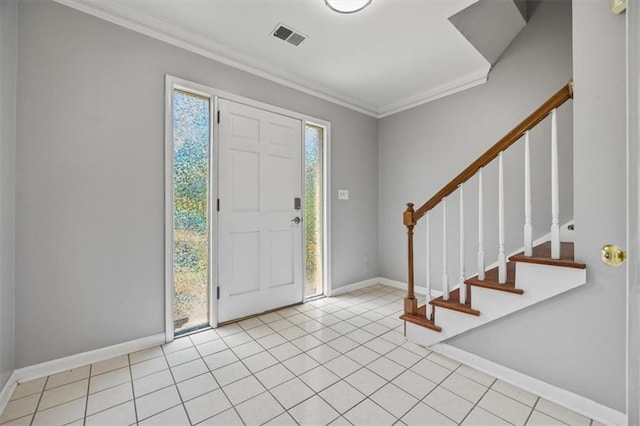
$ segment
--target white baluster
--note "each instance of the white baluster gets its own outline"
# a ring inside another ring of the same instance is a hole
[[[506,283],[506,259],[504,249],[504,181],[503,158],[503,152],[500,152],[499,157],[499,190],[498,197],[499,207],[498,205],[499,213],[499,242],[498,265],[498,282],[502,284]]]
[[[477,258],[478,278],[480,280],[485,280],[485,269],[484,246],[483,212],[483,168],[480,167],[478,177],[478,254]]]
[[[551,240],[551,255],[552,259],[560,259],[560,243],[559,220],[559,203],[558,162],[558,138],[557,123],[556,108],[551,113],[552,122],[551,123],[552,132],[551,143],[551,177],[552,209]]]
[[[442,284],[443,300],[449,300],[449,286],[447,268],[447,231],[446,208],[446,197],[442,199],[443,211],[443,244],[442,249],[443,267]]]
[[[427,212],[425,217],[426,227],[426,294],[426,318],[430,320],[432,319],[432,311],[433,307],[429,303],[432,298],[431,284],[430,273],[430,214],[431,213]]]
[[[459,254],[460,263],[459,288],[459,301],[462,305],[466,303],[466,294],[465,273],[465,264],[464,253],[465,249],[464,220],[464,186],[462,183],[459,187],[460,205],[459,211],[460,225],[459,241],[460,249],[460,256]]]
[[[531,195],[531,182],[530,159],[530,149],[529,130],[525,134],[524,170],[525,198],[525,213],[524,236],[524,256],[532,256],[532,218]]]

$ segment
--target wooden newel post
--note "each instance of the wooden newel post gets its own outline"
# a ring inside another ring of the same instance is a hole
[[[408,291],[407,296],[404,301],[404,310],[405,314],[417,315],[417,299],[415,298],[414,289],[413,239],[413,231],[415,224],[413,203],[407,203],[407,208],[403,215],[403,224],[407,227],[408,245],[408,274],[407,278],[408,286]]]

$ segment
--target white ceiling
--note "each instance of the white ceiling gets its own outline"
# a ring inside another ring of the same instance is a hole
[[[478,0],[373,0],[369,7],[355,14],[337,14],[319,0],[59,0],[63,3],[189,49],[289,86],[314,94],[376,117],[384,116],[484,82],[491,65],[447,19]],[[270,35],[280,22],[309,37],[297,48]]]

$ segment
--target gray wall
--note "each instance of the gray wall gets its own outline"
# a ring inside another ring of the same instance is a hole
[[[400,214],[405,201],[422,202],[447,182],[499,136],[574,75],[576,95],[573,105],[575,170],[571,171],[571,133],[561,137],[561,181],[566,182],[561,194],[561,223],[573,217],[572,203],[575,209],[577,259],[588,264],[588,284],[579,289],[448,341],[455,346],[624,412],[625,354],[625,297],[624,270],[607,268],[599,261],[600,249],[604,243],[624,244],[624,181],[625,94],[624,81],[624,18],[611,15],[607,1],[573,3],[573,45],[571,7],[567,2],[530,3],[530,22],[497,63],[487,84],[380,121],[380,231],[381,275],[405,281],[404,234]],[[538,234],[546,232],[549,221],[546,153],[541,150],[533,154],[538,176],[534,176],[534,227]],[[516,164],[506,161],[507,184],[506,201],[522,201],[521,152],[518,147],[508,154]],[[511,205],[507,212],[507,251],[521,247],[522,207]],[[424,280],[422,253],[423,236],[418,229],[417,280],[420,285]],[[487,222],[496,215],[487,214],[485,227],[489,241],[485,249],[495,251],[495,224]],[[456,244],[452,244],[449,275],[453,282],[458,275]],[[562,108],[561,129],[571,125],[571,105]],[[475,250],[467,251],[467,270],[474,270]],[[436,210],[435,248],[439,248],[439,214]],[[475,237],[474,214],[468,221],[467,234]],[[437,267],[431,278],[439,284],[441,270]],[[458,241],[454,222],[449,240]],[[571,197],[571,172],[575,188],[574,202]],[[439,265],[439,256],[434,252],[433,265]],[[489,193],[488,201],[493,204],[496,196]],[[449,216],[455,223],[457,215],[455,210]],[[467,205],[476,206],[472,195]],[[617,212],[611,213],[610,206],[617,206]],[[414,183],[396,190],[413,179]],[[549,144],[544,134],[541,143]],[[495,182],[493,175],[486,183]]]
[[[0,236],[0,304],[0,388],[2,388],[15,367],[14,310],[15,293],[14,266],[15,190],[15,125],[16,93],[17,25],[17,3],[12,0],[0,0]]]
[[[407,202],[422,204],[544,101],[568,82],[571,77],[571,4],[567,2],[529,3],[529,23],[512,42],[493,69],[486,84],[383,119],[379,123],[379,234],[380,272],[383,277],[406,282],[406,234],[401,215]],[[537,238],[549,232],[550,218],[550,120],[545,120],[531,134],[533,195],[534,199],[533,218],[534,233]],[[522,229],[524,216],[523,177],[523,144],[522,140],[505,152],[506,252],[511,252],[523,247]],[[561,184],[561,224],[573,218],[571,152],[572,136],[571,115],[573,105],[569,102],[559,109]],[[485,249],[487,265],[497,260],[497,161],[493,161],[484,171],[485,233]],[[477,181],[474,177],[465,188],[465,232],[468,241],[465,253],[467,275],[476,274],[477,232]],[[448,271],[451,284],[457,282],[459,257],[458,194],[453,194],[448,204]],[[432,214],[431,277],[434,288],[441,288],[441,250],[442,220],[441,207],[437,207]],[[424,286],[425,279],[424,262],[425,245],[424,222],[415,227],[416,285]]]
[[[526,10],[526,3],[509,0],[479,0],[449,18],[449,20],[458,30],[490,64],[494,65],[502,54],[517,35],[527,25]]]
[[[600,249],[605,242],[624,245],[625,241],[625,31],[624,16],[611,15],[607,1],[573,3],[573,73],[575,79],[574,122],[574,193],[576,258],[587,264],[587,285],[482,328],[471,331],[447,343],[621,411],[625,411],[625,288],[624,268],[615,269],[604,266],[600,260]],[[543,5],[531,17],[531,24],[536,20],[536,14],[555,7],[566,8],[567,4]],[[566,64],[548,62],[547,67],[565,72]],[[551,39],[541,40],[551,49],[559,49]],[[567,48],[566,41],[558,40],[565,52]],[[538,79],[535,71],[525,75]],[[537,61],[546,62],[545,56],[539,55]],[[539,88],[544,94],[549,90]],[[565,28],[572,28],[567,21]]]
[[[332,121],[332,274],[334,287],[377,276],[377,123],[375,119],[281,86],[54,3],[46,2],[21,2],[19,14],[18,111],[16,265],[16,356],[20,367],[163,332],[164,293],[163,268],[163,163],[164,73]],[[350,201],[337,200],[337,187],[350,189]],[[369,253],[370,272],[363,273],[363,253]]]

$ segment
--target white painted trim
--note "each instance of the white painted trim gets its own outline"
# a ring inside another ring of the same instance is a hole
[[[217,123],[217,113],[219,110],[219,97],[213,97],[211,105],[212,109],[211,132],[210,167],[209,173],[210,181],[209,195],[210,197],[209,222],[210,229],[209,236],[210,240],[209,255],[210,304],[209,319],[210,326],[214,328],[218,328],[218,323],[219,301],[217,297],[217,288],[219,285],[219,261],[218,252],[219,248],[217,243],[219,232],[218,226],[219,226],[217,206],[217,201],[219,197],[219,176],[218,172],[219,168],[219,123]]]
[[[407,283],[399,281],[388,279],[380,276],[377,280],[381,284],[392,287],[406,290],[408,286]],[[414,293],[422,295],[426,295],[426,288],[424,287],[414,286]],[[432,293],[436,291],[432,290]]]
[[[407,283],[399,281],[389,279],[381,277],[377,277],[377,282],[384,285],[396,288],[403,290],[407,290]],[[421,295],[426,295],[428,290],[424,287],[419,286],[415,285],[414,288],[414,293]],[[442,292],[437,290],[431,289],[432,298],[437,298],[442,296]],[[458,287],[453,287],[454,289]]]
[[[382,118],[423,104],[430,102],[485,83],[487,82],[490,69],[490,64],[476,71],[452,81],[430,89],[425,91],[386,105],[379,108],[378,118]]]
[[[637,254],[640,247],[640,202],[639,198],[640,182],[640,173],[638,163],[640,159],[640,125],[638,117],[640,110],[640,100],[638,79],[640,75],[640,58],[638,51],[640,44],[640,34],[639,5],[638,1],[629,1],[626,16],[626,51],[627,90],[626,109],[627,133],[626,137],[627,161],[627,204],[626,225],[627,229],[626,244],[627,251],[632,254],[628,259],[626,266],[626,292],[627,298],[626,329],[626,407],[628,424],[640,424],[640,271],[639,258]]]
[[[173,300],[173,283],[172,270],[173,254],[172,250],[173,242],[167,242],[168,236],[173,236],[173,202],[172,195],[173,191],[172,172],[173,153],[172,100],[172,93],[174,89],[179,89],[206,97],[211,99],[214,113],[211,122],[213,135],[212,140],[216,158],[219,158],[218,151],[218,125],[215,119],[219,100],[223,99],[282,115],[295,119],[325,127],[326,148],[325,159],[327,180],[325,184],[325,197],[327,201],[325,229],[326,234],[325,273],[326,284],[325,289],[325,294],[330,295],[331,272],[330,207],[330,170],[330,141],[331,123],[326,120],[272,105],[241,96],[174,76],[166,74],[165,79],[165,226],[165,324],[166,343],[173,340],[173,312],[172,305],[168,302]],[[210,322],[212,327],[217,327],[218,300],[214,300],[214,285],[211,289],[211,315]],[[211,191],[213,199],[218,197],[217,176],[212,180],[215,191]],[[218,283],[217,257],[210,267]],[[211,225],[216,227],[215,233],[211,237],[214,242],[217,235],[217,228],[218,222],[211,219]],[[217,255],[217,247],[212,247],[211,255]]]
[[[200,94],[207,97],[211,96],[227,100],[282,115],[292,118],[315,123],[322,125],[327,125],[331,124],[327,120],[284,108],[242,96],[213,87],[200,84],[168,74],[166,74],[166,78],[170,80],[176,88],[181,88],[187,91]]]
[[[210,114],[209,132],[210,144],[210,150],[209,154],[210,166],[208,186],[209,206],[208,213],[209,235],[210,241],[216,241],[217,233],[217,211],[214,210],[218,196],[217,175],[212,171],[217,169],[216,162],[218,157],[217,148],[217,125],[216,121],[217,99],[211,88],[167,75],[165,75],[165,213],[165,327],[166,343],[174,340],[174,315],[173,308],[174,294],[173,271],[173,249],[174,245],[173,236],[174,207],[173,190],[173,155],[174,151],[173,128],[173,93],[176,89],[201,96],[209,100]],[[213,284],[217,283],[217,245],[210,243],[209,254],[209,280],[210,284],[209,309],[209,326],[217,328],[217,299],[215,299],[215,288]]]
[[[407,283],[382,277],[377,277],[371,279],[365,280],[342,286],[335,289],[331,295],[334,296],[367,287],[376,284],[380,284],[403,290],[407,290]],[[425,287],[415,286],[414,291],[416,294],[423,295],[427,294]],[[442,292],[437,290],[432,290],[432,297],[435,298],[442,296]]]
[[[12,373],[3,387],[0,391],[0,413],[3,413],[12,396],[14,391],[17,386],[18,382],[15,370]]]
[[[374,285],[380,283],[380,278],[373,278],[367,280],[361,281],[346,285],[333,289],[329,296],[336,296],[342,294]]]
[[[376,106],[361,100],[293,76],[280,69],[261,63],[250,57],[241,55],[219,44],[215,44],[210,40],[196,36],[164,22],[147,16],[124,5],[116,2],[90,2],[83,0],[55,0],[56,2],[126,28],[197,54],[276,83],[370,116],[378,118],[379,114]]]
[[[65,357],[30,366],[16,369],[12,377],[16,381],[20,383],[48,376],[105,360],[160,345],[165,343],[165,333],[158,334],[90,351]]]
[[[491,68],[489,64],[476,71],[452,81],[433,87],[428,90],[382,106],[377,106],[370,103],[291,74],[283,70],[238,53],[227,47],[180,29],[163,21],[153,18],[117,2],[99,2],[84,0],[53,0],[59,3],[112,23],[148,36],[273,82],[376,118],[382,118],[485,83]]]
[[[615,425],[622,425],[627,423],[625,414],[579,395],[547,383],[488,360],[445,343],[439,343],[429,347],[434,351],[453,359],[522,389],[585,416],[606,424]]]
[[[165,184],[164,193],[165,208],[164,229],[164,242],[165,298],[165,342],[171,342],[174,337],[174,329],[173,306],[174,295],[173,272],[173,248],[174,244],[173,235],[174,206],[173,193],[173,98],[174,82],[167,76],[165,79],[165,131],[164,136],[165,140],[164,153],[164,180]]]

